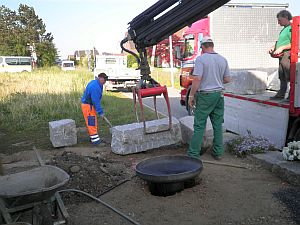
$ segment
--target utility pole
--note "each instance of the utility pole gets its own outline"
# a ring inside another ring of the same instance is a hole
[[[172,42],[172,35],[170,35],[169,38],[169,46],[170,58],[170,62],[171,78],[171,87],[174,88],[174,74],[173,70],[174,72],[173,67],[173,57]]]

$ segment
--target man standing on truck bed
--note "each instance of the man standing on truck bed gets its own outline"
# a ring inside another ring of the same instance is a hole
[[[101,143],[100,136],[99,138],[98,131],[98,125],[96,112],[99,116],[103,118],[104,114],[103,110],[101,106],[101,102],[103,89],[103,85],[104,85],[107,79],[107,75],[104,73],[100,73],[96,79],[89,82],[85,90],[81,100],[82,100],[82,111],[86,124],[90,136],[90,140],[92,144],[97,145]]]
[[[277,14],[278,24],[283,27],[283,28],[280,33],[277,41],[276,44],[269,49],[269,53],[270,53],[272,57],[278,57],[279,59],[279,67],[278,71],[280,82],[280,89],[275,96],[270,97],[271,100],[282,99],[286,96],[285,95],[287,89],[287,85],[290,79],[290,60],[291,38],[291,30],[292,30],[290,22],[292,18],[292,16],[290,12],[286,10],[282,10]]]
[[[212,155],[216,160],[220,160],[224,152],[223,145],[223,140],[222,125],[224,117],[224,98],[223,94],[224,84],[230,82],[230,73],[227,60],[222,56],[214,52],[214,45],[213,40],[209,37],[204,37],[201,43],[201,47],[204,54],[196,58],[193,76],[194,76],[191,89],[189,96],[189,103],[190,107],[196,106],[194,117],[194,133],[189,146],[188,155],[192,157],[199,158],[200,156],[202,142],[208,116],[210,117],[214,132]]]

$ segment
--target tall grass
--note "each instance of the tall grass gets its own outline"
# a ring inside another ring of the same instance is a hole
[[[152,78],[159,82],[160,84],[165,85],[169,87],[171,87],[172,82],[171,81],[171,72],[170,68],[154,68],[152,72],[151,73]],[[179,89],[180,89],[180,85],[179,78],[180,73],[179,69],[174,68],[176,69],[173,70],[174,82],[174,88]]]
[[[37,146],[50,148],[51,144],[49,140],[49,121],[64,119],[74,119],[77,127],[84,127],[85,125],[81,110],[81,103],[80,99],[87,83],[93,78],[92,73],[84,70],[68,71],[62,71],[58,68],[47,68],[49,69],[37,70],[30,73],[0,73],[0,149],[7,152],[16,150],[15,144],[19,142],[31,142]],[[102,104],[105,114],[111,121],[113,125],[125,124],[136,121],[133,106],[132,100],[124,98],[122,94],[115,92],[105,92],[103,96]],[[109,135],[109,128],[100,120],[100,134],[105,135]],[[154,118],[152,112],[146,110],[146,118],[150,119]]]

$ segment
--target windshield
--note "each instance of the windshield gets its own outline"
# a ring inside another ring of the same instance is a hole
[[[194,35],[187,35],[185,38],[184,53],[184,58],[186,58],[190,57],[194,55],[194,45],[195,41],[194,39]]]
[[[74,67],[74,64],[72,63],[63,63],[63,67]]]

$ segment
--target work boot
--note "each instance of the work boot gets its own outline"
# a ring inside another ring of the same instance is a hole
[[[211,156],[216,160],[219,161],[223,158],[222,157],[217,155],[213,152],[211,152]]]
[[[270,97],[270,100],[277,100],[284,99],[285,94],[283,94],[280,92],[279,92],[274,96]]]

